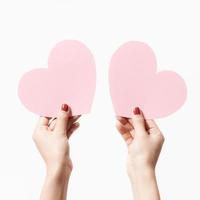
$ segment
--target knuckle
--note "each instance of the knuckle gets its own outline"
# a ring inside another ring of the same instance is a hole
[[[161,133],[160,132],[159,137],[160,142],[162,142],[162,144],[165,140],[165,138],[163,134]]]

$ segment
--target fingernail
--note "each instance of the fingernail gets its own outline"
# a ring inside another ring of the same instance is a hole
[[[136,115],[138,115],[142,112],[140,112],[140,108],[139,107],[135,107],[135,110],[134,108],[133,113]]]
[[[67,112],[68,110],[68,105],[66,104],[62,104],[61,109],[63,111]]]

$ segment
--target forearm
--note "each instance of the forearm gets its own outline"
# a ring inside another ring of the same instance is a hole
[[[135,200],[160,200],[160,197],[156,179],[155,170],[151,169],[140,169],[129,175],[131,182],[133,192]]]
[[[59,174],[49,173],[49,174],[47,173],[45,180],[45,182],[43,186],[40,198],[42,200],[66,200],[68,184],[70,175],[66,176],[62,176],[62,174],[57,175]]]

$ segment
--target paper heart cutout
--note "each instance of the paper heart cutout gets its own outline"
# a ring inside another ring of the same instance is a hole
[[[95,64],[93,56],[87,47],[83,44],[77,41],[73,40],[66,40],[57,44],[52,50],[49,57],[48,62],[48,68],[41,68],[35,69],[24,74],[19,83],[18,92],[19,97],[24,106],[32,112],[41,115],[39,116],[55,117],[60,108],[61,104],[66,103],[71,107],[72,111],[72,115],[79,115],[84,114],[90,112],[95,91],[96,81],[96,73]]]
[[[145,117],[150,119],[153,118],[161,118],[169,115],[178,110],[182,106],[186,99],[187,93],[186,85],[184,81],[177,73],[170,71],[166,71],[156,72],[156,59],[153,51],[147,44],[140,42],[134,41],[130,41],[121,46],[114,54],[111,60],[109,74],[110,92],[112,100],[116,115],[130,118],[134,114],[132,114],[134,106],[139,106],[144,113]]]

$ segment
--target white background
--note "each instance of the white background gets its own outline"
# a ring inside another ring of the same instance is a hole
[[[200,199],[199,185],[200,181],[200,138],[199,125],[200,97],[199,92],[200,78],[200,7],[198,0],[170,0],[166,1],[158,0],[147,1],[141,0],[103,0],[99,1],[79,0],[51,0],[13,1],[0,1],[0,89],[1,93],[0,100],[0,120],[1,124],[0,139],[0,199],[11,200],[15,199],[26,200],[33,200],[38,199],[45,175],[45,166],[32,141],[31,135],[38,117],[25,109],[17,97],[17,90],[18,82],[23,73],[33,68],[46,65],[49,51],[58,42],[64,39],[77,39],[86,44],[94,54],[97,68],[97,88],[91,114],[82,117],[80,130],[73,136],[70,142],[72,159],[74,164],[74,169],[70,181],[68,196],[70,200],[108,200],[112,199],[119,200],[133,199],[126,171],[125,164],[127,151],[124,143],[115,128],[115,121],[108,88],[108,66],[112,53],[123,43],[130,40],[138,40],[148,43],[156,53],[158,61],[158,70],[173,70],[179,73],[186,81],[188,88],[188,98],[185,104],[179,111],[168,117],[157,121],[166,139],[157,168],[157,176],[162,199],[171,200],[195,200]]]

